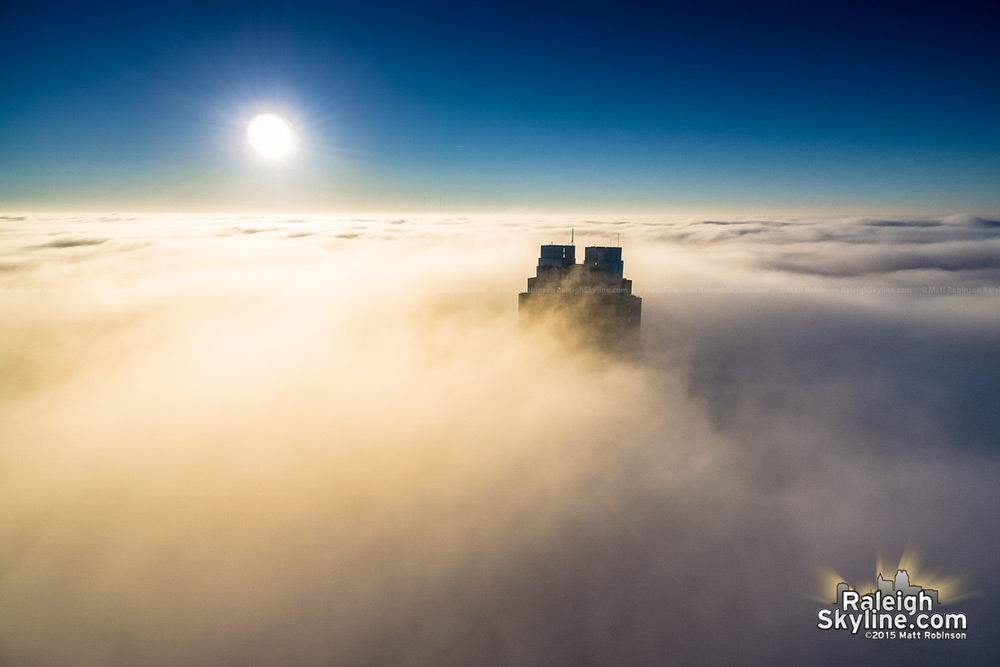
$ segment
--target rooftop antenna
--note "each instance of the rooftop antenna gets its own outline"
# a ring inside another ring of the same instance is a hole
[[[616,247],[620,247],[620,233],[617,234]]]
[[[573,228],[571,228],[571,245],[573,245],[575,241],[575,229]]]

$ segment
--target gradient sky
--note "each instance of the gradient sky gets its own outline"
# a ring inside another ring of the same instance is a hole
[[[299,211],[468,211],[721,212],[756,216],[798,211],[818,212],[1000,215],[1000,11],[996,2],[874,7],[811,3],[667,6],[625,3],[249,3],[5,3],[0,12],[6,35],[0,47],[0,204],[8,209]],[[262,165],[245,151],[244,123],[261,110],[288,117],[301,137],[301,152],[285,167]]]

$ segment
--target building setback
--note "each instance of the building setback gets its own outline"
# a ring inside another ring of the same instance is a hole
[[[566,328],[586,339],[595,339],[603,343],[635,342],[638,336],[641,318],[641,298],[632,295],[632,281],[624,278],[620,247],[587,247],[582,265],[575,262],[575,245],[542,245],[535,276],[527,280],[527,291],[519,294],[519,323],[523,330],[545,320],[561,328]]]

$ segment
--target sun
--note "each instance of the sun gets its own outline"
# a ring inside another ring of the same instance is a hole
[[[250,146],[263,157],[273,160],[279,160],[288,156],[295,147],[296,138],[291,126],[279,116],[269,113],[256,115],[247,125],[247,139]]]

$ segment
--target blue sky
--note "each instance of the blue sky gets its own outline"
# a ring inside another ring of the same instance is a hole
[[[157,210],[408,211],[447,212],[509,210],[764,214],[801,211],[818,212],[1000,215],[1000,48],[995,37],[1000,21],[996,3],[955,3],[917,7],[803,3],[675,7],[655,4],[303,3],[179,3],[145,5],[102,3],[84,6],[57,3],[4,6],[2,22],[13,27],[0,52],[0,204],[8,207]],[[298,156],[281,167],[261,165],[245,153],[244,123],[261,110],[287,116],[302,140]]]

